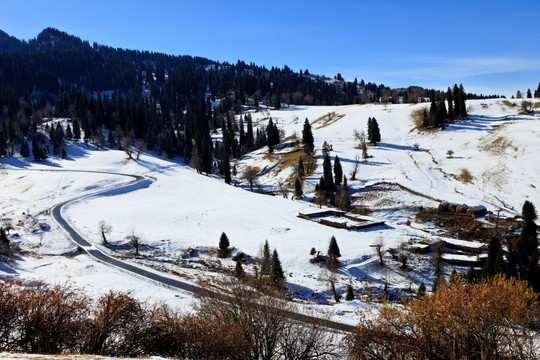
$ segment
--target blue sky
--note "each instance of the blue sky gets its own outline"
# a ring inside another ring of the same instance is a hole
[[[84,1],[0,0],[0,29],[20,39],[32,39],[46,27],[53,27],[89,41],[116,47],[164,52],[169,54],[203,56],[213,60],[235,62],[239,59],[270,67],[287,65],[295,71],[307,68],[310,72],[333,76],[340,72],[348,81],[357,78],[393,87],[415,85],[441,89],[462,82],[468,92],[496,93],[510,96],[518,90],[536,89],[540,80],[540,0],[505,1],[491,0],[371,1],[317,1],[177,1],[128,1],[102,0]]]

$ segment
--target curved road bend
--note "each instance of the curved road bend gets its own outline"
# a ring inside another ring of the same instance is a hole
[[[66,220],[62,215],[62,208],[70,203],[81,199],[98,195],[124,193],[138,189],[136,185],[143,181],[151,181],[141,176],[118,173],[99,171],[90,171],[64,170],[75,172],[87,172],[100,173],[110,175],[128,176],[134,178],[131,182],[108,189],[103,190],[90,194],[80,196],[63,202],[56,205],[52,208],[52,214],[55,220],[68,232],[74,243],[80,247],[93,258],[107,265],[116,267],[131,274],[148,279],[174,289],[179,289],[193,293],[205,293],[233,303],[233,299],[227,295],[209,291],[198,286],[161,275],[144,269],[144,268],[130,264],[107,255],[95,247],[81,236]],[[349,332],[353,330],[354,326],[316,317],[294,312],[286,311],[288,317],[306,323],[317,323],[330,329],[341,331]]]

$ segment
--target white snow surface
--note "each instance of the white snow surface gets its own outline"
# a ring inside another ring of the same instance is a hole
[[[109,290],[130,291],[138,298],[164,302],[188,311],[195,301],[191,294],[172,290],[130,275],[96,262],[86,255],[78,253],[66,234],[46,211],[53,205],[66,200],[131,181],[129,177],[83,172],[54,172],[54,170],[89,170],[141,175],[150,180],[134,192],[84,198],[64,208],[63,214],[82,236],[103,249],[97,223],[103,220],[114,226],[108,241],[114,246],[105,250],[114,254],[117,250],[129,248],[128,238],[132,231],[140,235],[146,250],[157,259],[180,259],[190,248],[199,251],[194,257],[228,269],[235,267],[233,262],[206,255],[206,250],[217,247],[222,231],[227,234],[235,253],[241,251],[252,257],[257,256],[265,240],[278,252],[286,273],[289,288],[300,301],[334,305],[309,305],[317,310],[333,312],[336,319],[355,324],[354,310],[366,305],[359,300],[333,304],[323,266],[309,263],[311,247],[326,255],[330,238],[335,235],[342,254],[338,278],[338,290],[344,294],[347,283],[363,294],[386,283],[395,288],[416,288],[422,280],[429,284],[433,278],[430,255],[413,255],[408,270],[400,270],[398,262],[385,255],[385,267],[380,267],[373,245],[382,238],[386,248],[396,248],[401,244],[436,236],[435,229],[427,225],[414,223],[414,211],[420,206],[437,206],[436,199],[473,206],[485,205],[488,210],[510,216],[518,214],[525,199],[540,207],[540,169],[537,156],[540,152],[540,117],[518,115],[519,101],[516,107],[510,108],[497,99],[467,101],[469,119],[457,122],[440,131],[417,132],[410,116],[411,112],[430,104],[404,105],[295,106],[268,113],[288,137],[294,132],[300,137],[305,117],[312,123],[318,164],[315,174],[306,180],[304,190],[309,200],[322,172],[321,148],[324,140],[333,146],[331,157],[338,155],[347,176],[353,168],[355,155],[361,153],[353,136],[354,129],[367,131],[367,117],[376,117],[383,142],[369,148],[369,161],[360,165],[356,181],[348,181],[356,204],[368,205],[376,211],[369,216],[387,225],[360,231],[333,228],[298,218],[298,213],[318,212],[318,207],[304,200],[293,200],[250,192],[238,175],[240,186],[226,185],[219,177],[201,175],[182,163],[166,160],[149,153],[143,154],[140,160],[126,160],[125,153],[113,150],[101,151],[78,143],[68,145],[68,160],[53,157],[42,165],[20,158],[0,158],[1,217],[9,220],[20,237],[11,239],[25,251],[8,262],[0,262],[0,276],[17,277],[26,281],[40,280],[53,284],[70,282],[96,297]],[[263,168],[275,164],[265,149],[259,149],[237,162],[238,174],[247,165]],[[184,268],[164,263],[162,267],[183,274],[183,279],[194,282],[218,274],[208,269]],[[363,197],[363,188],[381,182],[396,183],[426,196],[412,194],[395,187],[378,196]],[[258,179],[264,191],[274,189],[279,181],[288,178],[292,168],[279,172],[271,170]],[[466,183],[457,179],[464,168],[474,177]],[[322,126],[325,120],[314,121],[334,112],[326,126]],[[253,113],[254,123],[268,114]],[[40,229],[39,224],[48,224],[51,228]]]

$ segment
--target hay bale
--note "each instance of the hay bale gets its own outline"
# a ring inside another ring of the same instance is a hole
[[[472,207],[468,207],[467,211],[466,209],[466,214],[473,216],[475,215],[474,210],[475,209],[471,206]]]
[[[456,211],[456,205],[452,203],[451,202],[448,206],[448,212],[455,213]]]
[[[438,212],[440,212],[440,213],[448,211],[448,207],[449,203],[445,201],[445,202],[439,204],[438,207]]]
[[[456,208],[456,213],[460,213],[464,214],[468,211],[466,210],[470,207],[466,204],[459,204]]]

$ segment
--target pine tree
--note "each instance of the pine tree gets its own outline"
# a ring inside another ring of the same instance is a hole
[[[372,127],[373,137],[371,141],[372,143],[376,145],[377,144],[381,141],[381,138],[379,126],[377,120],[373,116],[372,121]]]
[[[429,117],[427,113],[427,111],[424,107],[423,114],[423,116],[422,127],[428,127],[429,125]]]
[[[331,260],[337,260],[337,258],[341,257],[340,250],[335,237],[333,235],[330,241],[327,255],[328,255]]]
[[[231,172],[228,153],[227,146],[222,146],[222,170],[224,177],[224,179],[225,183],[230,184],[231,182]]]
[[[520,235],[520,239],[524,244],[529,255],[532,256],[533,252],[537,252],[538,245],[537,234],[537,229],[535,221],[537,218],[535,207],[530,201],[525,201],[522,208],[522,229]]]
[[[526,96],[528,99],[532,98],[532,94],[530,89],[528,89],[527,92]]]
[[[417,290],[416,298],[417,297],[419,299],[426,295],[426,287],[424,281],[422,281]]]
[[[339,186],[341,183],[343,177],[343,173],[342,168],[339,157],[336,155],[334,162],[334,168],[335,182],[336,186]]]
[[[333,180],[332,167],[331,160],[328,154],[326,154],[323,163],[323,175],[325,182],[324,186],[325,190],[328,194],[332,193],[334,190],[334,184]]]
[[[10,247],[9,240],[7,236],[6,232],[4,228],[0,228],[0,254],[3,255],[9,255]]]
[[[273,250],[271,261],[271,277],[273,282],[277,284],[282,282],[285,278],[283,269],[276,249]]]
[[[62,159],[66,159],[67,157],[67,153],[64,147],[63,146],[61,153],[61,155]]]
[[[20,155],[23,157],[29,157],[30,155],[30,151],[28,143],[26,139],[26,137],[23,141],[23,142],[20,149]]]
[[[466,94],[464,88],[462,84],[460,84],[459,91],[460,96],[459,97],[460,106],[459,107],[460,110],[459,115],[460,118],[465,118],[468,116],[466,106]]]
[[[448,119],[452,120],[455,118],[454,109],[453,98],[451,89],[448,87],[446,96],[448,104]]]
[[[373,125],[372,118],[370,117],[368,118],[367,127],[367,132],[368,140],[370,143],[374,143],[373,138]]]
[[[268,241],[266,240],[263,247],[261,270],[262,275],[270,275],[271,269],[271,256]]]
[[[237,261],[236,262],[235,269],[233,275],[238,278],[242,278],[245,274],[242,264],[243,263],[239,260]]]
[[[354,300],[354,291],[351,285],[349,284],[348,283],[347,287],[345,299],[346,301],[350,301]]]
[[[536,91],[536,97],[539,98],[540,98],[540,83],[539,81],[538,87]]]
[[[297,197],[301,197],[303,195],[302,184],[298,178],[296,178],[295,183],[295,193]]]
[[[228,252],[230,244],[229,240],[226,234],[223,232],[221,235],[219,243],[219,253],[220,257],[226,257],[228,254]]]
[[[314,149],[314,139],[311,127],[307,118],[305,120],[303,129],[302,134],[302,140],[304,151],[307,155],[313,153]]]
[[[73,138],[76,142],[77,141],[81,139],[81,132],[78,120],[73,120]]]
[[[482,269],[482,277],[487,278],[492,277],[499,274],[505,273],[505,267],[503,257],[503,251],[499,240],[497,237],[493,237],[490,242],[488,248],[488,255],[486,260]]]
[[[303,179],[305,175],[305,169],[303,163],[302,157],[300,157],[299,162],[297,169],[297,174],[298,178]]]

